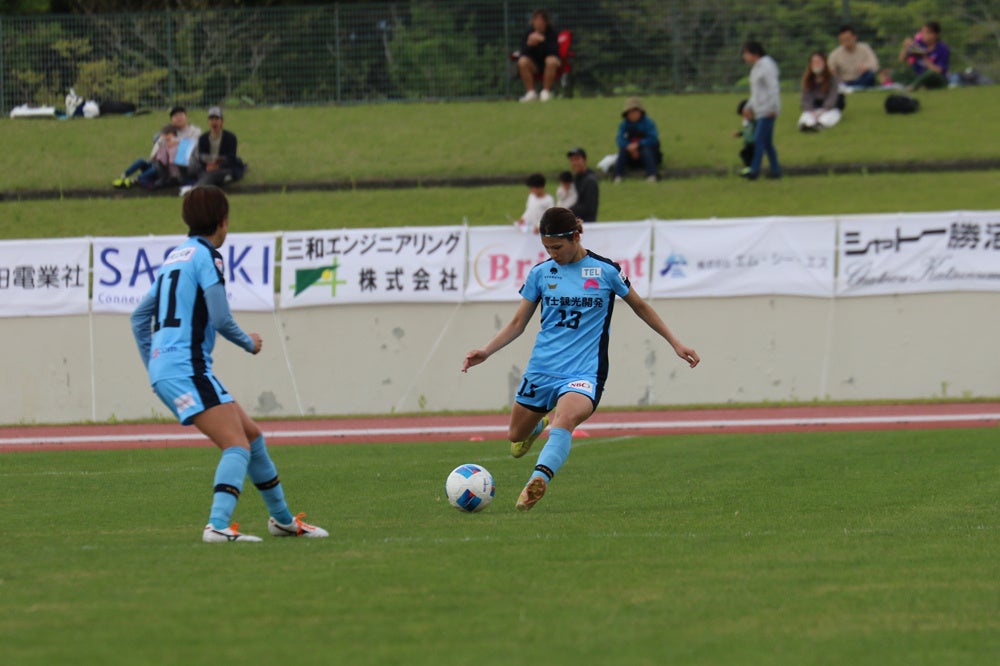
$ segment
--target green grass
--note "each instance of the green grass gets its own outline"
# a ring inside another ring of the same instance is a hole
[[[551,177],[567,167],[564,152],[569,145],[584,144],[595,158],[611,150],[621,99],[563,99],[543,106],[495,102],[233,110],[227,113],[227,125],[240,135],[243,154],[254,164],[248,182],[277,184],[395,177],[518,176],[540,170]],[[629,180],[617,187],[602,184],[600,220],[672,219],[777,215],[834,214],[1000,208],[998,171],[867,175],[860,169],[853,175],[790,177],[780,182],[744,183],[735,176],[669,179],[654,186]],[[851,94],[844,122],[832,131],[807,135],[794,130],[797,100],[789,93],[776,137],[782,162],[789,167],[995,158],[1000,152],[1000,139],[991,116],[981,109],[1000,106],[1000,86],[921,92],[924,110],[910,117],[887,116],[880,107],[886,93]],[[521,214],[527,189],[513,186],[280,193],[233,197],[234,230],[249,231],[468,224],[503,224]],[[140,154],[163,118],[141,116],[69,121],[0,121],[0,169],[5,175],[3,190],[104,188],[128,161]],[[0,202],[0,239],[93,235],[129,235],[183,233],[176,197],[140,197],[108,198]],[[738,94],[654,96],[646,102],[662,129],[667,169],[737,168],[738,141],[729,136],[739,122],[734,112]]]
[[[619,186],[602,183],[600,219],[606,221],[630,221],[650,218],[673,219],[783,215],[803,215],[966,210],[992,210],[1000,208],[1000,170],[962,173],[813,176],[747,183],[736,177],[712,177],[667,181],[652,185],[637,181],[626,181]],[[448,225],[467,222],[471,225],[505,224],[521,215],[527,190],[520,185],[470,188],[430,188],[242,195],[231,197],[231,216],[234,232]],[[73,199],[0,203],[0,239],[96,236],[185,234],[177,196],[116,199]]]
[[[999,453],[992,429],[861,433],[690,436],[577,440],[572,457],[540,505],[526,515],[511,508],[531,465],[508,458],[503,442],[281,447],[273,449],[291,502],[334,533],[327,541],[266,540],[261,544],[204,545],[199,542],[216,454],[207,448],[7,454],[0,457],[3,521],[0,536],[0,662],[7,664],[194,664],[278,659],[297,664],[436,664],[453,661],[487,664],[988,664],[1000,650]],[[451,467],[470,460],[487,465],[498,481],[497,500],[481,515],[460,515],[443,500],[443,480]],[[265,532],[263,504],[249,485],[236,514],[246,532]]]
[[[239,135],[241,154],[252,164],[247,182],[282,184],[306,181],[408,177],[524,175],[537,170],[552,176],[568,167],[564,153],[570,146],[583,145],[594,161],[615,150],[614,137],[624,98],[586,98],[523,106],[511,101],[399,104],[369,106],[238,109],[227,110],[226,126]],[[924,108],[913,116],[890,116],[881,109],[886,93],[875,91],[850,95],[843,122],[834,130],[817,135],[797,133],[798,94],[790,92],[783,96],[784,112],[775,131],[781,160],[788,166],[896,161],[917,162],[998,157],[1000,138],[993,115],[983,110],[1000,107],[1000,85],[916,93]],[[89,187],[104,188],[136,157],[148,155],[152,136],[167,120],[165,111],[149,115],[66,121],[0,120],[0,173],[4,173],[3,191]],[[660,128],[667,169],[736,167],[739,145],[730,133],[740,125],[734,109],[741,96],[736,94],[650,96],[645,103]],[[191,109],[191,119],[205,130],[204,110]]]

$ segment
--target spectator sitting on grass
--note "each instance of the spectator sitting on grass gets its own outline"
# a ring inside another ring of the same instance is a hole
[[[851,89],[871,88],[877,85],[876,73],[879,69],[879,60],[869,44],[859,41],[852,25],[845,25],[840,28],[838,35],[839,45],[830,53],[827,63],[829,68],[835,77],[845,86]]]
[[[615,170],[614,182],[620,182],[627,169],[633,166],[640,166],[645,170],[647,182],[656,182],[658,166],[662,159],[656,123],[647,115],[641,100],[637,96],[627,99],[615,140],[619,150]]]

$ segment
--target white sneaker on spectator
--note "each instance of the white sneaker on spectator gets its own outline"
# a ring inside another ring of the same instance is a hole
[[[540,94],[539,98],[541,102],[546,102],[550,100],[552,96],[549,90],[543,89]]]
[[[530,90],[523,96],[518,100],[521,102],[532,102],[538,100],[538,95],[536,91]]]

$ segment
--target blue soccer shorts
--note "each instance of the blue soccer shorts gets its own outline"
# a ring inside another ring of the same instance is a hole
[[[171,409],[182,425],[190,425],[198,414],[218,405],[233,402],[233,398],[213,375],[209,374],[183,378],[174,378],[161,380],[153,385],[153,389],[157,396]]]
[[[538,373],[525,373],[519,388],[515,396],[515,401],[530,410],[541,413],[546,413],[552,410],[561,396],[566,393],[573,392],[582,394],[589,397],[596,411],[603,392],[603,385],[597,383],[596,378],[592,376],[584,376],[572,378],[562,377],[555,377]]]

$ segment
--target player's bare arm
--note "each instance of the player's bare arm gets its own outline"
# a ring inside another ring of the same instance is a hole
[[[537,303],[522,299],[520,304],[512,320],[501,329],[483,348],[471,351],[466,354],[461,371],[466,373],[468,369],[484,362],[494,353],[507,345],[522,334],[536,309]]]

